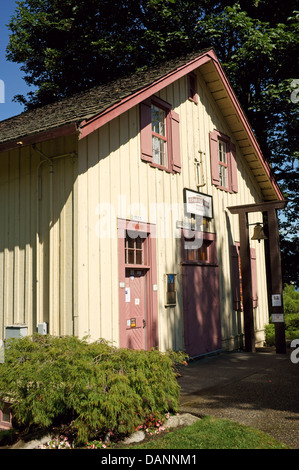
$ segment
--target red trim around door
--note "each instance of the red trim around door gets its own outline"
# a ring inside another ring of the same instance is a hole
[[[145,277],[146,285],[146,349],[148,350],[154,347],[158,347],[158,313],[157,278],[156,243],[156,228],[154,224],[141,223],[123,219],[118,219],[118,251],[119,283],[119,319],[121,320],[121,315],[125,310],[125,273],[126,269],[125,258],[125,239],[127,230],[146,233],[145,247],[147,258],[146,273]],[[119,337],[119,343],[120,347],[125,347],[125,333],[121,327],[121,321],[118,322],[120,326]]]

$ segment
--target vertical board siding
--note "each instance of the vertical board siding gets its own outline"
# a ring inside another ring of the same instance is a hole
[[[2,153],[0,160],[0,338],[5,338],[5,327],[14,324],[27,324],[29,334],[36,332],[38,322],[48,321],[51,334],[73,334],[73,204],[72,188],[76,177],[75,163],[72,158],[56,159],[53,165],[53,185],[52,198],[53,218],[50,214],[50,174],[48,162],[40,164],[41,158],[39,153],[30,146]],[[65,138],[39,144],[37,148],[50,157],[76,151],[76,141],[72,138]]]
[[[159,347],[164,350],[168,348],[180,349],[184,347],[183,337],[182,286],[179,243],[174,228],[176,220],[182,220],[183,213],[167,212],[174,204],[183,210],[183,188],[197,189],[197,184],[194,160],[200,157],[199,151],[203,152],[201,171],[203,185],[199,190],[212,195],[215,219],[209,222],[208,230],[217,232],[217,245],[219,265],[219,283],[223,345],[228,348],[237,347],[243,330],[242,315],[233,309],[230,273],[230,243],[239,241],[238,219],[226,210],[228,206],[262,201],[260,191],[250,175],[237,146],[237,165],[239,188],[238,193],[232,194],[217,189],[211,182],[209,132],[216,129],[232,137],[229,128],[218,111],[217,106],[200,75],[198,73],[198,105],[187,99],[187,77],[182,78],[161,91],[158,96],[171,104],[180,117],[180,130],[182,174],[170,174],[152,167],[141,160],[139,125],[139,108],[135,107],[104,126],[79,144],[79,165],[82,169],[79,173],[78,211],[79,251],[83,250],[79,258],[88,259],[89,266],[79,270],[78,281],[83,299],[81,305],[87,313],[82,321],[81,332],[90,331],[93,338],[104,337],[117,344],[119,340],[118,273],[118,251],[116,230],[117,218],[131,219],[139,215],[144,221],[156,225],[157,231],[156,247],[157,251],[159,330]],[[255,245],[257,252],[257,272],[259,291],[259,304],[256,310],[256,326],[262,329],[267,320],[267,303],[263,244]],[[164,276],[168,272],[177,274],[178,288],[177,307],[165,308]],[[111,211],[111,236],[97,237],[93,226],[98,224],[105,230],[105,204]],[[97,206],[102,213],[97,212]]]
[[[119,342],[119,295],[117,218],[132,220],[135,216],[156,226],[156,252],[158,288],[158,329],[160,350],[184,348],[183,331],[183,300],[180,241],[177,237],[176,221],[183,221],[183,188],[197,189],[195,158],[199,159],[202,151],[202,163],[199,169],[201,177],[199,191],[213,196],[214,219],[208,223],[207,231],[216,232],[219,267],[219,287],[223,348],[238,347],[243,330],[242,314],[233,310],[230,270],[230,244],[239,241],[238,217],[229,213],[228,206],[262,201],[261,193],[237,147],[238,192],[233,194],[217,189],[211,182],[209,132],[216,129],[234,139],[204,82],[198,72],[198,104],[188,100],[186,76],[161,91],[158,96],[171,103],[180,117],[180,149],[182,169],[181,174],[172,174],[150,166],[141,160],[139,113],[138,105],[78,142],[75,137],[63,138],[40,144],[38,148],[49,156],[57,156],[78,150],[78,160],[72,157],[54,159],[52,175],[48,162],[40,165],[40,155],[30,147],[3,153],[0,160],[0,335],[4,336],[5,326],[14,323],[27,323],[31,334],[36,330],[37,322],[48,321],[51,334],[75,334],[81,337],[88,335],[92,341],[103,337],[117,346]],[[255,314],[256,329],[262,331],[268,319],[268,313],[263,243],[251,242],[257,253],[257,278],[259,302]],[[165,308],[165,277],[166,273],[175,273],[177,277],[177,305],[173,308]],[[250,214],[250,223],[260,220],[260,214]]]

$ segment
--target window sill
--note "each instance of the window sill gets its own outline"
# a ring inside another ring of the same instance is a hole
[[[128,269],[137,269],[135,270],[146,269],[146,270],[150,269],[150,266],[149,265],[133,264],[125,264],[125,268]]]
[[[174,172],[170,169],[167,167],[151,162],[149,162],[149,164],[152,168],[156,168],[160,170],[165,171],[165,172],[173,174]]]
[[[220,186],[219,184],[217,187],[217,189],[219,189],[227,192],[231,192],[229,188]]]

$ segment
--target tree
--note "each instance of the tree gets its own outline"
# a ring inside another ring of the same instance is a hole
[[[296,11],[297,0],[290,0],[286,3],[279,0],[241,0],[237,3],[231,0],[138,0],[86,0],[82,2],[78,0],[28,0],[19,2],[16,12],[9,25],[12,34],[7,49],[8,58],[12,61],[22,64],[26,82],[38,89],[26,96],[16,96],[17,100],[25,104],[26,109],[54,101],[90,87],[186,52],[213,46],[254,130],[263,153],[273,168],[286,198],[290,199],[286,215],[280,222],[283,230],[281,245],[283,254],[287,252],[287,240],[291,237],[297,241],[293,246],[298,247],[298,225],[296,209],[298,205],[298,151],[297,146],[299,81],[296,77],[298,67],[297,56],[299,37],[299,15]]]

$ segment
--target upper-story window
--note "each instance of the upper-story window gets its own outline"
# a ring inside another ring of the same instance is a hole
[[[140,124],[141,146],[141,156],[142,160],[147,162],[152,166],[172,173],[181,171],[179,122],[179,115],[173,111],[171,105],[158,97],[154,96],[140,103]]]
[[[210,148],[211,170],[211,174],[212,184],[223,190],[233,193],[238,192],[237,170],[236,153],[236,147],[231,141],[229,137],[215,130],[214,132],[210,132]]]
[[[227,145],[225,141],[219,140],[218,143],[218,154],[219,174],[220,186],[226,189],[228,189],[228,170]]]
[[[152,104],[151,107],[152,134],[153,162],[164,167],[167,167],[167,147],[166,124],[166,114],[164,110]]]

